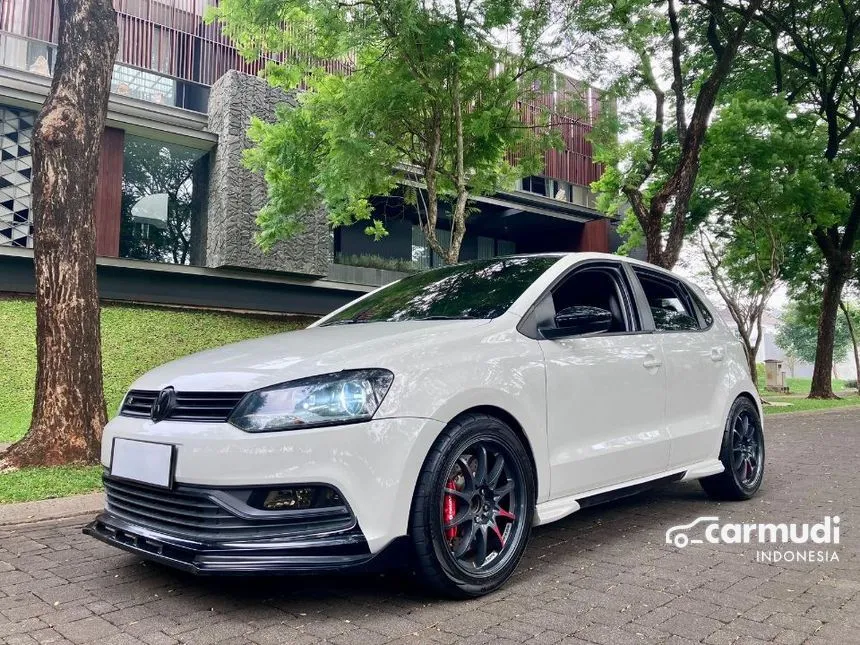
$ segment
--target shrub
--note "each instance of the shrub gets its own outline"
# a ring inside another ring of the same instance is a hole
[[[412,273],[422,270],[417,264],[410,260],[399,258],[388,258],[370,254],[350,255],[339,254],[336,258],[336,263],[352,266],[378,269]]]

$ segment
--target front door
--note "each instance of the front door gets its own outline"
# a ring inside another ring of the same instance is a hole
[[[613,324],[608,331],[599,334],[539,340],[546,362],[547,388],[547,422],[551,469],[551,496],[558,497],[583,493],[663,472],[668,464],[669,446],[665,414],[666,375],[661,344],[654,334],[644,332],[638,317],[626,275],[618,263],[601,261],[575,268],[552,292],[544,306],[543,321],[551,320],[550,314],[572,306],[590,306],[610,310]]]

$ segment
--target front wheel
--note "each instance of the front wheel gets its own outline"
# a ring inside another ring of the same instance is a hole
[[[503,421],[485,414],[470,414],[453,421],[438,438],[424,463],[415,492],[410,520],[410,534],[416,551],[419,574],[431,588],[446,595],[457,597],[475,597],[494,591],[510,577],[520,560],[530,535],[535,503],[535,478],[530,458],[517,434]]]
[[[763,480],[765,452],[764,438],[761,421],[756,407],[748,398],[742,397],[734,402],[728,417],[724,434],[720,457],[725,469],[722,473],[701,479],[700,483],[707,494],[715,499],[728,500],[745,500],[751,498],[758,490]]]

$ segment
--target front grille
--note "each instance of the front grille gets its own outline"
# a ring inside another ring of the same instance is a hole
[[[180,421],[194,421],[225,422],[245,393],[227,392],[176,392],[176,405],[165,418]],[[124,416],[149,418],[153,404],[158,396],[159,391],[139,390],[131,390],[127,395],[123,403],[120,414]]]
[[[105,477],[106,510],[123,520],[166,534],[205,543],[217,543],[278,538],[294,538],[356,529],[356,520],[346,505],[309,510],[292,510],[262,513],[253,519],[241,518],[214,500],[214,494],[223,492],[185,486],[172,490],[159,489],[140,484]]]

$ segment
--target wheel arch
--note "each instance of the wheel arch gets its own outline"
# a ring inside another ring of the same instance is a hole
[[[494,405],[478,405],[465,410],[459,413],[448,422],[449,424],[464,416],[471,414],[484,414],[498,419],[509,425],[521,441],[529,457],[531,463],[534,479],[535,493],[539,491],[540,480],[537,463],[535,459],[534,449],[530,440],[523,426],[520,422],[513,414],[502,408]]]
[[[763,424],[763,411],[761,403],[761,399],[757,391],[754,393],[747,390],[741,390],[732,401],[732,405],[739,399],[744,398],[750,401],[757,410],[759,417],[759,422]],[[729,409],[731,409],[730,405]]]
[[[456,413],[441,427],[432,440],[418,470],[420,471],[429,456],[429,451],[441,435],[450,425],[463,417],[473,414],[483,414],[501,420],[511,428],[520,440],[529,458],[532,468],[534,480],[535,492],[539,499],[541,478],[539,472],[539,465],[536,461],[534,447],[527,434],[523,425],[515,415],[507,410],[497,405],[487,404],[480,404],[463,409]],[[418,472],[416,472],[413,484],[413,488],[410,494],[409,515],[411,516],[414,506],[414,494],[418,484]],[[546,492],[549,492],[549,481],[544,482]]]

